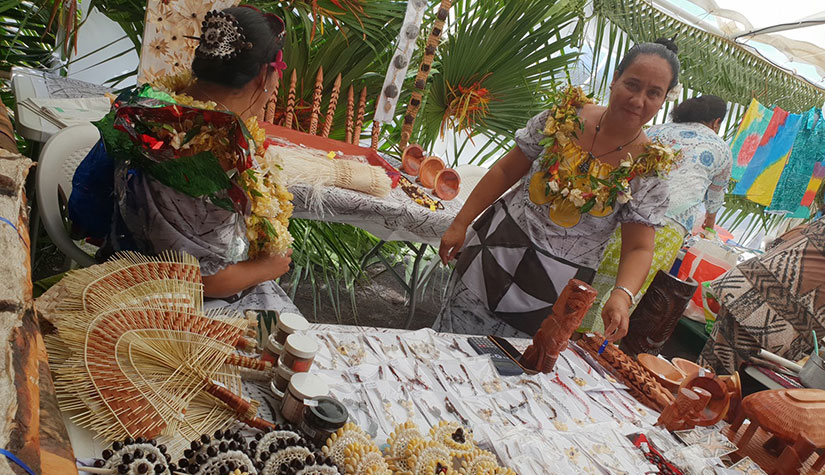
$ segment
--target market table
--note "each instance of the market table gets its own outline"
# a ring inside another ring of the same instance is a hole
[[[414,317],[419,286],[424,283],[432,270],[432,266],[422,272],[421,265],[428,246],[438,246],[442,235],[452,222],[462,205],[458,200],[444,201],[444,209],[432,211],[415,203],[398,187],[394,188],[387,197],[382,198],[346,189],[329,186],[322,189],[320,198],[324,209],[312,210],[308,204],[311,187],[303,185],[294,185],[288,189],[294,194],[293,203],[295,207],[292,217],[349,224],[376,235],[380,240],[372,250],[361,260],[364,265],[371,257],[376,256],[383,262],[409,296],[408,316],[404,327],[409,328]],[[405,279],[381,253],[381,249],[387,241],[401,241],[413,252],[413,265],[409,278]],[[433,265],[439,264],[434,260]]]
[[[438,246],[440,239],[464,204],[459,198],[448,201],[441,201],[442,208],[432,209],[415,203],[399,186],[394,187],[386,197],[380,197],[333,186],[313,186],[299,184],[288,187],[294,196],[293,217],[321,221],[343,223],[358,227],[378,237],[380,241],[363,259],[364,265],[372,256],[377,256],[386,266],[410,297],[407,320],[404,328],[409,328],[414,316],[418,288],[425,280],[437,263],[435,260],[426,271],[420,271],[420,266],[428,246]],[[395,169],[400,169],[400,162],[393,157],[358,146],[322,137],[313,136],[265,123],[261,123],[269,136],[329,152],[341,152],[350,155],[366,155],[374,153]],[[399,274],[379,251],[388,240],[402,242],[414,252],[413,268],[408,280]],[[462,185],[470,190],[478,182],[468,181]],[[416,177],[406,176],[411,182]],[[467,190],[463,190],[463,196],[467,196]]]
[[[335,325],[315,324],[306,333],[321,344],[310,372],[323,376],[330,386],[330,394],[346,405],[351,421],[356,423],[380,445],[392,436],[398,424],[412,420],[424,435],[441,421],[454,421],[470,428],[479,447],[494,452],[503,464],[523,475],[551,473],[644,473],[655,469],[632,443],[630,435],[642,433],[662,452],[678,458],[679,454],[696,456],[695,445],[686,447],[667,431],[653,426],[659,414],[638,403],[596,363],[574,350],[574,344],[562,353],[552,374],[499,377],[488,356],[478,356],[467,342],[467,336],[436,333],[429,329],[414,331]],[[245,385],[246,396],[266,402],[259,409],[259,416],[279,421],[278,404],[267,382],[248,381]],[[68,421],[73,445],[79,459],[96,456],[106,447]],[[726,423],[714,427],[696,429],[696,436],[718,435]],[[510,340],[522,351],[529,340]],[[718,455],[708,457],[704,462],[719,463]]]

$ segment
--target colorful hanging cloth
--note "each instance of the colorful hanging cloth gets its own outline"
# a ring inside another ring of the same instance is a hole
[[[825,179],[825,161],[815,164],[813,174],[802,199],[801,205],[805,207],[810,207],[813,203],[816,194]]]
[[[773,194],[791,150],[800,126],[802,116],[798,114],[790,114],[776,106],[771,122],[765,132],[758,148],[740,180],[734,190],[734,194],[744,195],[751,201],[766,206],[770,204]]]
[[[773,115],[773,111],[759,103],[756,99],[753,98],[731,143],[732,156],[734,159],[731,178],[737,181],[741,179],[748,164],[751,160],[764,134]]]
[[[813,107],[803,115],[800,128],[796,136],[791,154],[779,180],[770,205],[767,211],[782,213],[795,213],[800,206],[808,184],[811,182],[815,165],[825,159],[825,121],[821,120],[822,110]]]

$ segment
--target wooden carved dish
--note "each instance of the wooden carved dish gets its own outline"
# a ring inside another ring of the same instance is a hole
[[[698,414],[695,419],[696,425],[703,426],[710,426],[715,424],[721,420],[728,412],[730,398],[727,388],[723,382],[712,373],[702,370],[697,373],[687,377],[681,384],[679,389],[686,388],[692,389],[699,388],[706,390],[711,394],[711,398],[704,410]]]
[[[419,180],[424,187],[429,188],[433,188],[436,176],[439,171],[443,170],[445,166],[442,160],[435,156],[430,156],[421,163],[418,174]]]
[[[638,362],[656,378],[665,388],[674,393],[676,393],[679,387],[686,375],[679,369],[667,361],[654,355],[646,353],[639,353],[637,357]]]
[[[458,195],[460,188],[461,177],[454,169],[446,168],[438,172],[435,177],[434,188],[434,192],[436,196],[443,200],[450,200],[454,198]]]
[[[425,157],[425,153],[422,147],[416,144],[410,144],[405,149],[402,155],[402,167],[405,173],[418,177],[420,166]]]
[[[675,367],[679,369],[685,376],[690,376],[699,372],[703,367],[689,360],[677,357],[673,357],[671,361]],[[706,369],[706,371],[713,372],[710,370]]]

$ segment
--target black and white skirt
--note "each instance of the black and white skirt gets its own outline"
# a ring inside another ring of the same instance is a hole
[[[466,243],[460,254],[449,283],[439,316],[434,325],[435,331],[471,334],[494,334],[507,337],[531,337],[549,314],[558,295],[570,280],[574,278],[589,283],[594,279],[595,270],[554,256],[533,243],[510,214],[503,200],[499,200],[476,221],[468,232]]]

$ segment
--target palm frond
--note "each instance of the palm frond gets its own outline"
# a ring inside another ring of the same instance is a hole
[[[480,86],[489,91],[488,112],[479,120],[472,122],[472,134],[509,137],[545,105],[546,98],[543,94],[578,56],[573,47],[579,41],[574,28],[582,15],[582,2],[561,0],[552,3],[542,0],[527,0],[516,2],[503,2],[496,0],[456,1],[456,20],[446,32],[447,38],[440,48],[437,62],[433,65],[432,80],[417,125],[418,142],[425,146],[431,146],[439,136],[446,117],[452,113],[449,107],[459,86],[466,88],[480,81]]]
[[[623,30],[633,42],[653,41],[658,38],[676,36],[680,49],[679,56],[682,68],[681,80],[687,87],[708,94],[714,94],[736,103],[745,104],[758,94],[761,102],[778,105],[788,111],[798,113],[821,105],[825,100],[825,90],[784,69],[773,64],[735,42],[684,23],[659,10],[645,0],[593,0],[594,10],[600,17],[605,18]],[[614,53],[616,59],[622,55]]]

